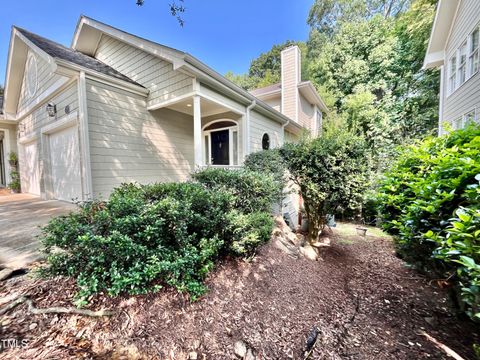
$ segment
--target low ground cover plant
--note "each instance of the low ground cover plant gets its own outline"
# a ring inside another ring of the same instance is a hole
[[[480,126],[472,124],[465,129],[452,132],[441,137],[429,138],[422,142],[405,148],[400,153],[397,161],[386,175],[379,190],[379,210],[384,222],[384,229],[394,236],[398,253],[408,262],[422,271],[447,278],[454,284],[454,289],[467,313],[472,317],[479,318],[480,292],[480,233],[479,220],[480,198],[479,194],[480,166]]]
[[[45,276],[64,275],[75,278],[78,284],[77,305],[85,305],[93,294],[103,292],[113,296],[123,293],[136,294],[157,290],[166,284],[189,294],[194,300],[207,290],[203,282],[218,260],[227,256],[251,256],[257,247],[269,239],[274,223],[265,198],[247,201],[246,194],[226,190],[230,181],[237,181],[244,186],[253,186],[253,192],[268,193],[273,186],[270,178],[257,174],[254,182],[252,173],[239,173],[231,177],[219,169],[207,169],[208,175],[196,174],[197,179],[213,178],[212,183],[196,181],[190,182],[146,185],[126,184],[114,190],[107,201],[96,200],[82,203],[78,212],[53,219],[43,230],[41,239],[47,258],[47,266],[41,270]]]

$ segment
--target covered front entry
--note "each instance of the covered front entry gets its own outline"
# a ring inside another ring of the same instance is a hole
[[[205,152],[204,164],[209,165],[235,166],[239,164],[238,155],[239,157],[239,146],[238,125],[236,121],[223,119],[209,122],[203,129],[204,143],[204,154]]]
[[[53,198],[66,201],[78,200],[82,200],[82,190],[78,136],[78,129],[76,125],[59,131],[49,135],[49,141],[50,163],[52,183],[52,192]]]

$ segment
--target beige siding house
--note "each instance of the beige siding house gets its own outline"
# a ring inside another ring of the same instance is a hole
[[[79,20],[70,49],[16,26],[12,31],[6,77],[3,111],[0,115],[0,148],[2,185],[9,183],[9,170],[6,155],[9,151],[18,152],[22,191],[48,199],[57,199],[66,201],[107,197],[114,187],[126,182],[143,183],[185,181],[194,170],[207,166],[239,167],[248,153],[282,145],[289,138],[292,142],[304,131],[318,134],[320,114],[326,109],[310,83],[300,82],[299,50],[295,46],[282,52],[282,83],[278,92],[267,97],[243,90],[189,54],[143,39],[82,15]]]
[[[449,128],[456,129],[463,128],[469,121],[480,122],[480,81],[479,66],[480,24],[480,0],[439,0],[435,19],[424,64],[425,68],[439,67],[441,71],[440,105],[439,114],[439,134],[444,133]]]

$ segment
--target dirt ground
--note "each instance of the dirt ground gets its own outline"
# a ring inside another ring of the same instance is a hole
[[[464,318],[458,317],[449,307],[447,292],[406,267],[394,254],[391,240],[377,230],[369,229],[367,238],[357,236],[353,225],[340,224],[332,236],[332,246],[327,249],[320,261],[292,258],[270,244],[265,245],[251,262],[231,260],[222,262],[208,280],[209,293],[195,303],[190,303],[185,297],[172,290],[165,290],[155,294],[112,299],[99,296],[92,300],[91,309],[109,308],[116,312],[112,317],[99,319],[74,315],[30,315],[24,303],[2,317],[1,339],[16,339],[18,347],[4,346],[0,359],[53,359],[84,358],[107,359],[188,359],[235,359],[234,344],[242,340],[258,359],[304,359],[305,342],[312,328],[317,327],[320,332],[310,359],[449,359],[446,355],[420,332],[425,332],[467,359],[475,359],[472,349],[473,342],[480,343],[478,326]],[[63,306],[71,307],[76,285],[71,281],[60,278],[45,281],[26,275],[8,280],[0,284],[0,299],[16,293],[29,293],[36,307]]]

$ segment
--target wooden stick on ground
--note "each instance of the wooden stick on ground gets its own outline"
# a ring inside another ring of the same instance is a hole
[[[34,307],[32,300],[24,296],[20,296],[9,304],[0,310],[0,315],[4,314],[8,311],[23,303],[27,304],[29,312],[36,315],[41,314],[59,313],[80,315],[94,317],[110,316],[114,314],[114,312],[109,310],[104,310],[94,311],[81,309],[58,307],[53,307],[40,309]]]
[[[449,356],[457,360],[465,360],[460,355],[451,349],[447,346],[440,342],[436,339],[428,334],[424,331],[421,331],[420,334],[427,338],[430,341],[437,347],[443,351]]]

